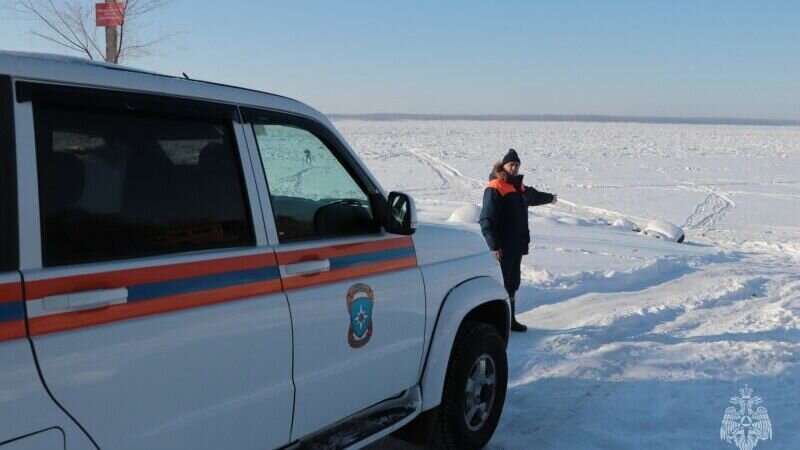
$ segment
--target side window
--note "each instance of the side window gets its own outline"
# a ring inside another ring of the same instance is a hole
[[[378,231],[367,194],[326,144],[309,131],[293,125],[255,124],[254,130],[269,188],[272,206],[280,241],[285,242],[340,236],[374,233]]]
[[[108,111],[94,111],[34,105],[44,266],[53,266],[217,248],[255,245],[255,241],[247,206],[241,169],[230,124],[213,120],[183,119]]]

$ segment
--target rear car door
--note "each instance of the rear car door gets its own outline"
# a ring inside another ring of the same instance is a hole
[[[40,199],[21,208],[22,269],[29,331],[44,381],[55,399],[83,426],[101,449],[262,449],[285,445],[289,440],[293,406],[291,322],[286,298],[282,291],[273,249],[267,244],[249,162],[242,166],[243,140],[236,107],[158,96],[18,82],[16,112],[21,171],[38,175],[20,183],[21,198]]]
[[[18,267],[19,260],[18,239],[15,139],[13,113],[13,95],[11,78],[0,73],[0,393],[0,448],[5,449],[16,445],[45,450],[65,449],[65,440],[76,449],[87,443],[66,418],[48,396],[40,382],[30,345],[27,339],[22,285]],[[56,440],[39,441],[39,436],[46,436]]]
[[[275,243],[283,284],[289,300],[294,330],[294,380],[296,388],[295,416],[292,434],[295,440],[417,385],[422,354],[425,320],[425,298],[422,279],[411,238],[389,235],[382,231],[379,222],[381,194],[335,135],[323,125],[310,119],[260,111],[246,111],[245,120],[249,122],[251,147],[259,149],[254,166],[261,163],[265,174],[268,201],[265,216],[274,218],[267,225],[268,233]]]

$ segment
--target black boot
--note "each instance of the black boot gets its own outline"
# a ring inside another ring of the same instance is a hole
[[[528,327],[520,323],[516,320],[515,313],[515,298],[510,296],[510,301],[512,317],[511,326],[511,331],[518,332],[526,332]]]

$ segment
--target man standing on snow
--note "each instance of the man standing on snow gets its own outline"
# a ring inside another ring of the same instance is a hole
[[[528,254],[530,239],[527,207],[556,203],[557,195],[538,191],[523,184],[523,175],[519,175],[520,160],[515,150],[511,148],[499,163],[495,164],[489,183],[484,193],[480,222],[482,231],[488,245],[500,263],[506,289],[510,298],[512,317],[511,331],[525,332],[528,328],[515,319],[515,294],[520,284],[520,267],[522,256]]]

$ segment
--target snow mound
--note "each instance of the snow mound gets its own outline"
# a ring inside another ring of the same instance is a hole
[[[643,231],[645,235],[675,242],[684,242],[685,234],[682,228],[669,222],[662,220],[653,220],[647,225]]]
[[[641,291],[679,278],[696,271],[701,267],[714,263],[721,263],[729,260],[731,256],[721,253],[710,252],[706,254],[668,255],[647,259],[627,269],[582,270],[578,272],[556,274],[534,269],[523,264],[522,271],[522,278],[526,283],[522,290],[522,300],[518,306],[518,311],[523,312],[532,307],[555,303],[593,293],[616,293]]]
[[[471,223],[478,223],[480,218],[481,210],[480,206],[471,204],[460,207],[455,210],[448,219],[448,222]]]
[[[590,222],[586,220],[575,217],[560,217],[555,220],[560,223],[568,225],[577,226],[587,226]]]
[[[625,219],[617,219],[610,225],[613,227],[623,229],[629,231],[639,232],[641,231],[640,227],[633,222],[629,220]]]

